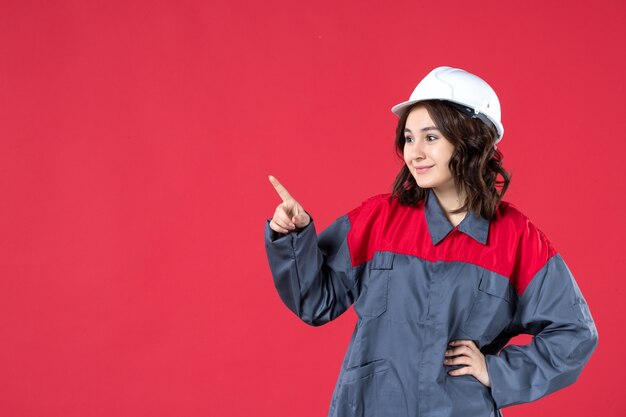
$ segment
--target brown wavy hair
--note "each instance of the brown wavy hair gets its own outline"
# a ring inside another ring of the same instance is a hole
[[[437,100],[429,100],[414,104],[403,113],[398,122],[395,143],[396,153],[404,161],[405,130],[406,121],[411,110],[419,106],[425,107],[438,130],[453,144],[454,150],[448,165],[458,191],[465,193],[466,199],[463,205],[452,213],[472,211],[487,219],[493,218],[509,185],[511,176],[502,166],[502,153],[494,147],[497,136],[497,130],[494,126],[464,113],[445,101]],[[415,206],[425,200],[428,190],[418,186],[407,166],[404,163],[393,184],[392,197],[398,198],[401,204]]]

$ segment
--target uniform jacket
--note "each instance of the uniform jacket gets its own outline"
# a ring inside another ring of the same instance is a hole
[[[274,232],[266,222],[265,239],[268,259],[278,293],[286,306],[308,324],[318,326],[335,319],[353,304],[358,318],[335,388],[329,412],[330,417],[498,416],[500,408],[535,400],[575,382],[597,344],[597,331],[585,300],[567,266],[542,232],[511,204],[502,201],[495,218],[487,220],[470,211],[456,228],[448,221],[433,191],[418,207],[403,206],[388,194],[373,197],[337,220],[317,237],[313,221],[301,231],[285,235]],[[491,386],[486,388],[472,376],[448,376],[449,366],[442,364],[449,341],[457,339],[472,339],[485,355]],[[506,345],[510,338],[521,333],[534,335],[528,346]]]

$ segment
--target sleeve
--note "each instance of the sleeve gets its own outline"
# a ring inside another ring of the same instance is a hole
[[[598,334],[586,302],[570,271],[559,254],[554,254],[532,278],[528,286],[520,297],[513,323],[521,332],[534,335],[531,343],[526,346],[510,345],[501,350],[499,355],[487,355],[486,359],[491,385],[491,392],[495,402],[499,408],[535,400],[569,385],[576,381],[584,366],[597,346]]]
[[[350,229],[350,221],[348,215],[343,215],[317,236],[314,221],[300,231],[285,235],[274,232],[269,226],[269,219],[265,226],[265,243],[268,260],[276,288],[282,300],[289,309],[305,322],[314,326],[322,325],[336,318],[348,309],[355,299],[355,273],[351,260],[347,243],[347,236]]]

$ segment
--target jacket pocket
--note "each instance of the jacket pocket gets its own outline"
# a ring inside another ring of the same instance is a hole
[[[389,281],[393,268],[394,253],[390,252],[376,252],[370,262],[367,274],[363,283],[359,297],[354,306],[355,310],[359,316],[370,317],[377,317],[383,314],[387,309],[389,285]]]
[[[462,331],[472,340],[476,341],[480,347],[493,341],[511,321],[513,316],[513,306],[511,301],[512,295],[512,287],[506,277],[485,271],[482,275],[478,286],[474,293],[474,297],[471,308],[462,328]]]
[[[332,401],[329,417],[380,417],[385,416],[408,417],[406,401],[398,375],[386,359],[376,359],[344,370]]]

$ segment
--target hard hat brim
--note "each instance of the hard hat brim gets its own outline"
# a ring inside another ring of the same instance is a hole
[[[463,103],[454,101],[454,100],[445,99],[437,98],[424,98],[417,100],[409,100],[398,104],[392,107],[391,110],[393,113],[399,117],[403,116],[404,112],[414,104],[428,100],[433,100],[446,101],[460,105],[466,105]],[[502,139],[503,133],[503,128],[502,124],[498,121],[494,120],[487,115],[483,114],[495,127],[498,134],[497,143]]]

